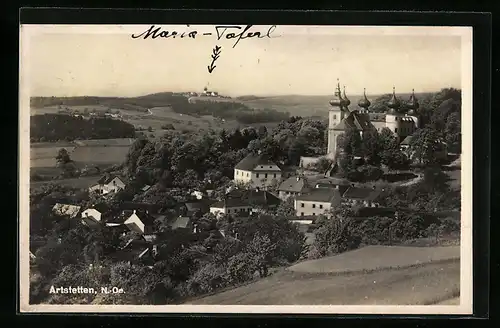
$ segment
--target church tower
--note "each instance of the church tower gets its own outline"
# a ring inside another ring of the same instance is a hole
[[[371,102],[368,99],[366,95],[366,87],[364,90],[363,98],[360,99],[358,103],[358,105],[362,110],[360,111],[364,114],[366,114],[370,111],[367,109],[371,106]]]
[[[388,128],[395,134],[399,137],[401,134],[402,122],[405,115],[404,110],[402,107],[401,101],[397,98],[395,93],[395,89],[393,86],[393,91],[391,99],[388,101],[387,105],[389,109],[386,114],[386,127]]]
[[[350,100],[346,97],[342,97],[339,80],[337,78],[337,86],[334,95],[334,97],[329,103],[331,107],[329,111],[328,141],[327,152],[327,156],[332,159],[334,159],[337,149],[337,139],[338,135],[340,135],[339,131],[335,131],[334,128],[347,116],[348,110],[348,105],[350,104]],[[345,94],[345,88],[344,90],[344,96]]]
[[[412,93],[406,105],[407,105],[408,111],[408,116],[410,116],[413,120],[415,125],[415,129],[421,128],[420,127],[420,123],[418,110],[419,108],[419,103],[414,93],[414,89],[412,89]]]

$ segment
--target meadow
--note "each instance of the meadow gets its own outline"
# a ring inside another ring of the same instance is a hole
[[[395,259],[377,256],[379,269],[375,269],[371,259],[380,248],[367,248],[337,256],[322,259],[325,264],[329,263],[331,271],[325,270],[317,272],[317,260],[302,262],[300,272],[289,269],[282,269],[268,277],[246,285],[189,301],[188,304],[251,305],[423,305],[438,304],[442,302],[455,302],[460,293],[460,263],[457,249],[443,251],[444,247],[435,248],[429,247],[419,252],[418,256],[405,256],[399,252]],[[337,272],[341,268],[352,268],[354,262],[363,263],[363,259],[371,262],[364,265],[358,265],[357,269],[366,268],[361,272]]]
[[[57,167],[56,157],[60,149],[63,148],[67,150],[76,168],[81,169],[88,167],[97,167],[102,170],[110,167],[114,165],[123,163],[129,150],[129,146],[135,139],[102,139],[100,140],[94,140],[76,141],[71,143],[65,142],[57,142],[51,143],[47,142],[41,143],[34,143],[30,145],[30,173],[45,177],[57,177],[62,173],[62,169]],[[84,188],[88,187],[88,179],[82,178],[83,180],[74,181],[75,179],[62,180],[34,181],[30,184],[54,183],[63,184],[73,182]]]

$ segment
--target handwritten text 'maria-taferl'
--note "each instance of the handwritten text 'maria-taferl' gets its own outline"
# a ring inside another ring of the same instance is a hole
[[[234,25],[218,25],[214,27],[215,31],[215,34],[211,32],[200,32],[196,30],[186,31],[181,32],[173,30],[169,31],[153,25],[148,29],[139,34],[131,34],[133,39],[143,38],[141,39],[173,38],[185,38],[196,39],[198,35],[205,36],[210,36],[215,35],[218,40],[226,39],[229,40],[235,40],[233,48],[242,40],[253,38],[271,38],[272,33],[276,30],[276,25],[273,25],[264,30],[256,31],[253,25],[240,26]]]

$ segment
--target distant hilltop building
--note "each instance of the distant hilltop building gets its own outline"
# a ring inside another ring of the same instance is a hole
[[[329,112],[328,140],[327,155],[329,158],[334,159],[339,150],[338,143],[338,137],[344,133],[347,129],[352,128],[358,131],[361,135],[366,131],[373,129],[380,131],[387,126],[396,135],[401,143],[407,136],[411,136],[420,126],[418,110],[419,104],[413,90],[409,100],[404,104],[397,98],[394,87],[392,96],[387,105],[389,109],[385,116],[385,121],[372,121],[370,118],[370,109],[371,103],[366,96],[366,89],[363,96],[355,108],[348,108],[351,103],[346,94],[344,85],[343,95],[341,92],[339,81],[334,96],[330,102],[331,108]]]
[[[202,95],[205,96],[217,97],[219,96],[218,92],[212,91],[210,91],[206,88],[208,87],[205,87],[203,92]]]

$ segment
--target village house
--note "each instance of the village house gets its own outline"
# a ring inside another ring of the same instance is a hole
[[[307,193],[310,189],[307,179],[305,177],[297,176],[295,177],[291,177],[285,180],[279,185],[278,190],[280,199],[285,200],[292,196],[298,196],[304,193]]]
[[[123,223],[132,231],[137,232],[141,234],[150,234],[154,232],[154,225],[155,217],[151,215],[148,211],[133,210],[129,217]]]
[[[72,219],[78,216],[79,212],[80,213],[81,208],[82,207],[73,205],[67,204],[57,203],[53,206],[52,210],[53,214],[54,214],[58,216],[66,216]]]
[[[316,182],[315,187],[316,188],[322,188],[335,189],[339,190],[340,194],[342,195],[348,188],[352,186],[352,184],[348,181],[344,179],[334,178],[324,178],[326,179],[321,179]]]
[[[328,215],[329,211],[339,206],[340,206],[342,200],[340,192],[336,189],[322,188],[316,188],[312,189],[310,193],[300,195],[295,198],[294,205],[296,215],[301,217],[308,216]]]
[[[135,263],[140,263],[148,265],[154,265],[154,260],[157,254],[157,246],[147,241],[142,238],[136,239],[131,239],[127,241],[125,245],[112,254],[115,260],[124,261],[130,264]]]
[[[372,207],[377,207],[380,205],[374,200],[381,194],[381,190],[374,188],[376,187],[371,188],[349,187],[342,196],[344,202],[348,204],[353,206]]]
[[[109,210],[108,206],[104,203],[99,203],[101,204],[96,204],[89,208],[88,208],[81,212],[82,222],[84,224],[90,226],[95,226],[100,223],[103,217],[103,214],[107,212]]]
[[[248,185],[252,187],[258,187],[265,188],[281,181],[282,175],[282,170],[277,164],[273,162],[265,154],[256,154],[252,153],[248,155],[235,166],[234,171],[234,183],[239,184]]]
[[[280,204],[280,199],[269,192],[264,190],[254,189],[249,190],[234,190],[225,195],[224,199],[215,203],[210,206],[210,213],[211,213],[217,216],[221,216],[227,214],[237,215],[242,216],[260,212],[262,210],[275,208]]]
[[[120,214],[110,218],[106,220],[105,225],[108,227],[117,227],[121,228],[126,227],[130,231],[136,232],[142,235],[149,235],[154,234],[155,230],[154,223],[156,218],[152,215],[146,210],[137,210],[123,210]]]
[[[116,176],[103,176],[96,182],[98,183],[94,185],[89,188],[89,192],[94,193],[105,195],[111,192],[117,192],[120,190],[125,189],[126,186],[124,182],[120,177]]]

